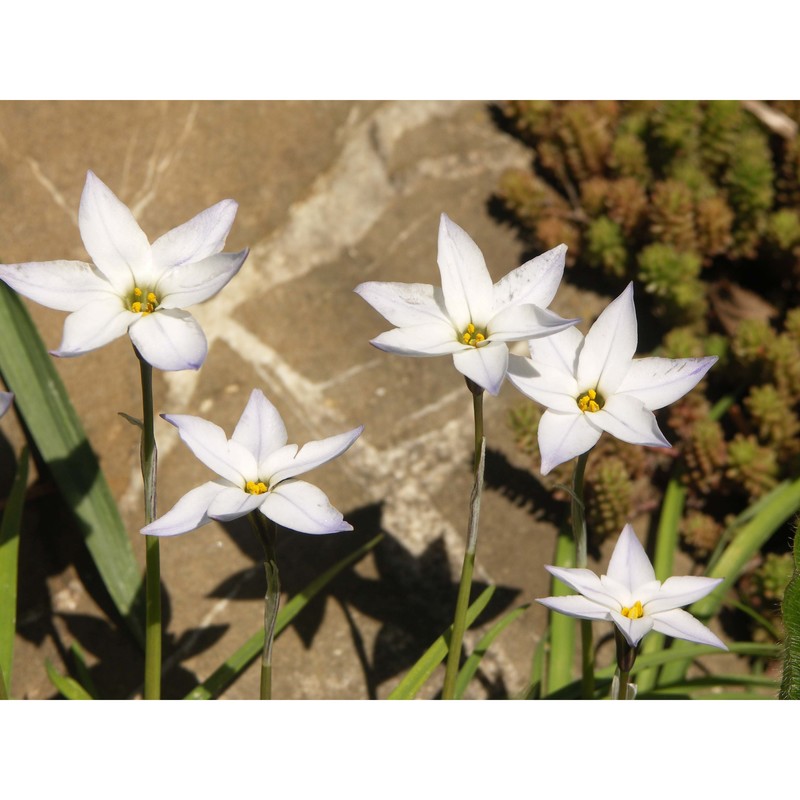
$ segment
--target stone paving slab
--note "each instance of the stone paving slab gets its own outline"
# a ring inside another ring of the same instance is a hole
[[[387,537],[373,554],[335,582],[275,644],[274,695],[281,698],[384,698],[422,651],[451,621],[466,526],[472,443],[471,398],[449,358],[411,359],[380,353],[368,341],[389,325],[351,290],[365,279],[437,283],[436,249],[439,215],[444,211],[469,232],[482,249],[495,280],[520,263],[521,249],[512,231],[491,216],[487,203],[503,169],[527,164],[528,152],[494,125],[487,104],[472,102],[95,103],[0,103],[0,260],[86,259],[77,229],[78,204],[87,169],[92,169],[132,210],[151,240],[226,196],[241,204],[226,249],[252,248],[242,271],[218,297],[192,310],[209,338],[209,357],[200,372],[158,373],[155,386],[157,411],[204,415],[231,433],[253,387],[260,387],[282,412],[292,442],[321,438],[364,424],[365,434],[342,459],[315,472],[312,479],[356,527],[355,533],[319,538],[281,531],[279,553],[283,587],[290,595],[359,544],[383,530]],[[123,633],[110,626],[81,547],[69,535],[69,519],[51,496],[35,503],[26,531],[13,691],[17,697],[53,697],[44,669],[45,657],[62,667],[71,643],[80,641],[97,681],[111,697],[134,695],[140,690],[141,656]],[[246,525],[237,522],[162,541],[161,553],[166,612],[164,696],[179,697],[260,627],[264,587],[258,549]],[[536,488],[526,459],[516,450],[507,423],[508,410],[522,399],[510,386],[486,402],[486,429],[490,448],[476,581],[499,586],[491,616],[549,592],[543,564],[551,562],[556,526],[526,499]],[[124,515],[137,556],[144,562],[137,436],[116,412],[138,413],[138,370],[127,338],[78,359],[56,361]],[[476,697],[512,695],[524,689],[534,648],[544,624],[544,610],[534,606],[496,642],[470,692]],[[210,476],[168,425],[158,423],[160,512]],[[593,317],[599,299],[564,284],[552,307],[564,316]],[[48,347],[58,346],[64,314],[28,304]],[[227,699],[258,696],[258,667],[256,663],[224,695]],[[15,450],[21,442],[21,431],[6,417],[1,431]],[[433,679],[424,696],[438,691]]]

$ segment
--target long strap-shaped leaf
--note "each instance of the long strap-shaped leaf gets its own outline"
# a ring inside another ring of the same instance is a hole
[[[748,561],[769,539],[776,530],[800,510],[800,477],[774,494],[768,506],[764,507],[748,522],[739,529],[714,565],[707,573],[709,577],[723,578],[723,582],[714,592],[693,604],[688,611],[702,620],[708,620],[717,612],[724,600],[725,594],[741,574]],[[659,685],[676,682],[684,678],[691,659],[680,662],[674,662],[664,667],[659,677]],[[671,648],[677,652],[685,651],[691,644],[682,640],[676,640]]]
[[[452,626],[449,627],[447,632],[438,637],[418,661],[411,668],[401,682],[389,696],[388,699],[413,699],[419,690],[445,658],[448,652],[448,641]],[[490,601],[496,587],[489,585],[469,607],[466,616],[466,627],[471,626]]]
[[[227,688],[263,650],[265,634],[263,628],[248,640],[205,681],[186,695],[185,699],[205,700],[214,698]],[[379,534],[320,575],[290,600],[286,604],[279,612],[276,619],[274,636],[276,638],[321,590],[343,570],[360,559],[376,546],[383,538],[383,534]]]
[[[793,575],[785,590],[782,605],[783,622],[785,631],[783,673],[779,695],[780,699],[800,699],[800,538],[796,529],[793,546],[794,568]]]
[[[6,384],[15,394],[15,406],[22,417],[33,441],[47,464],[60,491],[78,519],[86,544],[111,598],[137,638],[143,640],[141,621],[135,609],[140,590],[141,574],[119,512],[80,422],[60,378],[24,305],[6,285],[0,282],[0,370]]]
[[[530,604],[525,604],[507,614],[496,623],[492,627],[481,639],[460,670],[457,678],[455,698],[461,699],[469,683],[475,674],[482,660],[492,643],[503,630],[520,616],[529,608]]]
[[[5,677],[5,693],[10,692],[14,640],[16,629],[19,536],[28,472],[28,448],[23,447],[19,460],[16,474],[0,525],[0,673]]]

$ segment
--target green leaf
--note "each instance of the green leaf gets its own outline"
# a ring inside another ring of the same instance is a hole
[[[794,570],[791,579],[784,592],[782,607],[783,622],[785,631],[782,680],[779,695],[781,699],[800,699],[800,539],[796,529],[793,546]]]
[[[739,529],[712,568],[706,571],[708,576],[722,578],[722,582],[714,592],[693,604],[688,611],[702,620],[708,620],[718,611],[724,600],[727,591],[739,577],[750,559],[767,542],[774,532],[800,509],[800,478],[781,487],[779,492],[773,492],[768,505],[759,504],[759,512]],[[685,658],[683,662],[673,663],[663,669],[659,682],[673,683],[683,678],[690,663],[691,658]],[[688,642],[677,640],[671,649],[685,652]]]
[[[509,625],[518,618],[529,608],[531,604],[525,604],[507,614],[496,623],[492,627],[480,640],[473,651],[460,669],[456,683],[455,698],[461,699],[470,681],[473,677],[482,659],[497,636]]]
[[[253,660],[261,654],[264,644],[264,632],[263,628],[251,637],[208,678],[185,696],[186,700],[207,700],[219,696],[230,684],[234,682]],[[383,534],[379,534],[349,555],[321,574],[290,600],[279,610],[276,621],[274,635],[276,639],[279,635],[322,589],[347,567],[361,559],[383,539]]]
[[[550,648],[547,673],[547,694],[551,694],[570,683],[574,659],[576,632],[576,619],[553,611],[549,611],[549,630]],[[562,530],[558,536],[556,545],[555,564],[562,567],[574,567],[574,542],[569,532]],[[553,577],[551,590],[554,596],[571,595],[571,589]]]
[[[423,655],[410,669],[399,684],[387,698],[391,700],[402,700],[413,699],[421,688],[447,655],[449,635],[452,630],[452,624],[445,633],[438,637]],[[481,594],[469,607],[466,616],[466,624],[467,628],[473,624],[475,620],[488,604],[495,590],[495,586],[489,586]]]
[[[10,690],[16,622],[19,538],[28,474],[29,457],[27,445],[21,451],[15,476],[0,525],[0,670],[4,679],[6,695]]]
[[[52,664],[48,658],[45,663],[48,676],[50,680],[57,690],[68,700],[91,700],[92,698],[88,692],[76,681],[69,677],[61,675]]]
[[[71,645],[70,650],[74,665],[74,670],[80,684],[88,692],[92,699],[99,699],[99,694],[90,675],[85,659],[85,655],[81,647],[76,642]]]
[[[138,640],[143,642],[143,631],[139,612],[141,573],[120,515],[91,446],[59,376],[24,305],[4,283],[0,282],[0,371],[6,384],[15,394],[15,405],[65,500],[76,516],[89,551],[112,600]]]

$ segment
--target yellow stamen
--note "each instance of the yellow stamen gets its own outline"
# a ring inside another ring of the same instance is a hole
[[[644,616],[643,608],[641,602],[637,600],[632,607],[623,607],[620,613],[624,616],[630,619],[638,619]]]
[[[596,390],[590,388],[586,393],[577,399],[577,403],[581,411],[595,413],[601,409],[601,405],[597,401],[598,396]]]
[[[147,292],[146,297],[143,290],[139,287],[134,287],[132,294],[132,300],[130,306],[130,310],[135,313],[139,313],[146,315],[155,311],[159,303],[157,295],[151,291]],[[141,300],[144,296],[146,303]]]
[[[486,340],[486,335],[476,329],[476,327],[473,323],[469,323],[461,336],[461,341],[465,344],[477,347],[478,345]]]
[[[268,492],[268,487],[262,482],[257,483],[253,481],[248,481],[245,487],[245,491],[248,493],[258,495]]]

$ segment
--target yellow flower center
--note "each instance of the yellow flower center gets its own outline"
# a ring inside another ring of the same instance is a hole
[[[146,293],[139,287],[134,287],[132,294],[132,298],[129,309],[135,313],[140,313],[144,315],[151,313],[156,310],[159,304],[159,300],[154,292],[150,291]]]
[[[268,487],[262,482],[247,481],[245,488],[245,491],[248,493],[258,495],[266,493],[269,491]]]
[[[644,616],[643,608],[641,602],[637,600],[633,606],[629,607],[623,607],[620,613],[624,616],[630,619],[638,619]]]
[[[465,344],[477,347],[486,340],[485,334],[477,330],[473,323],[470,323],[461,335],[461,341]]]
[[[603,404],[603,400],[594,389],[589,389],[586,393],[577,398],[577,405],[582,412],[589,412],[594,413],[600,410]]]

